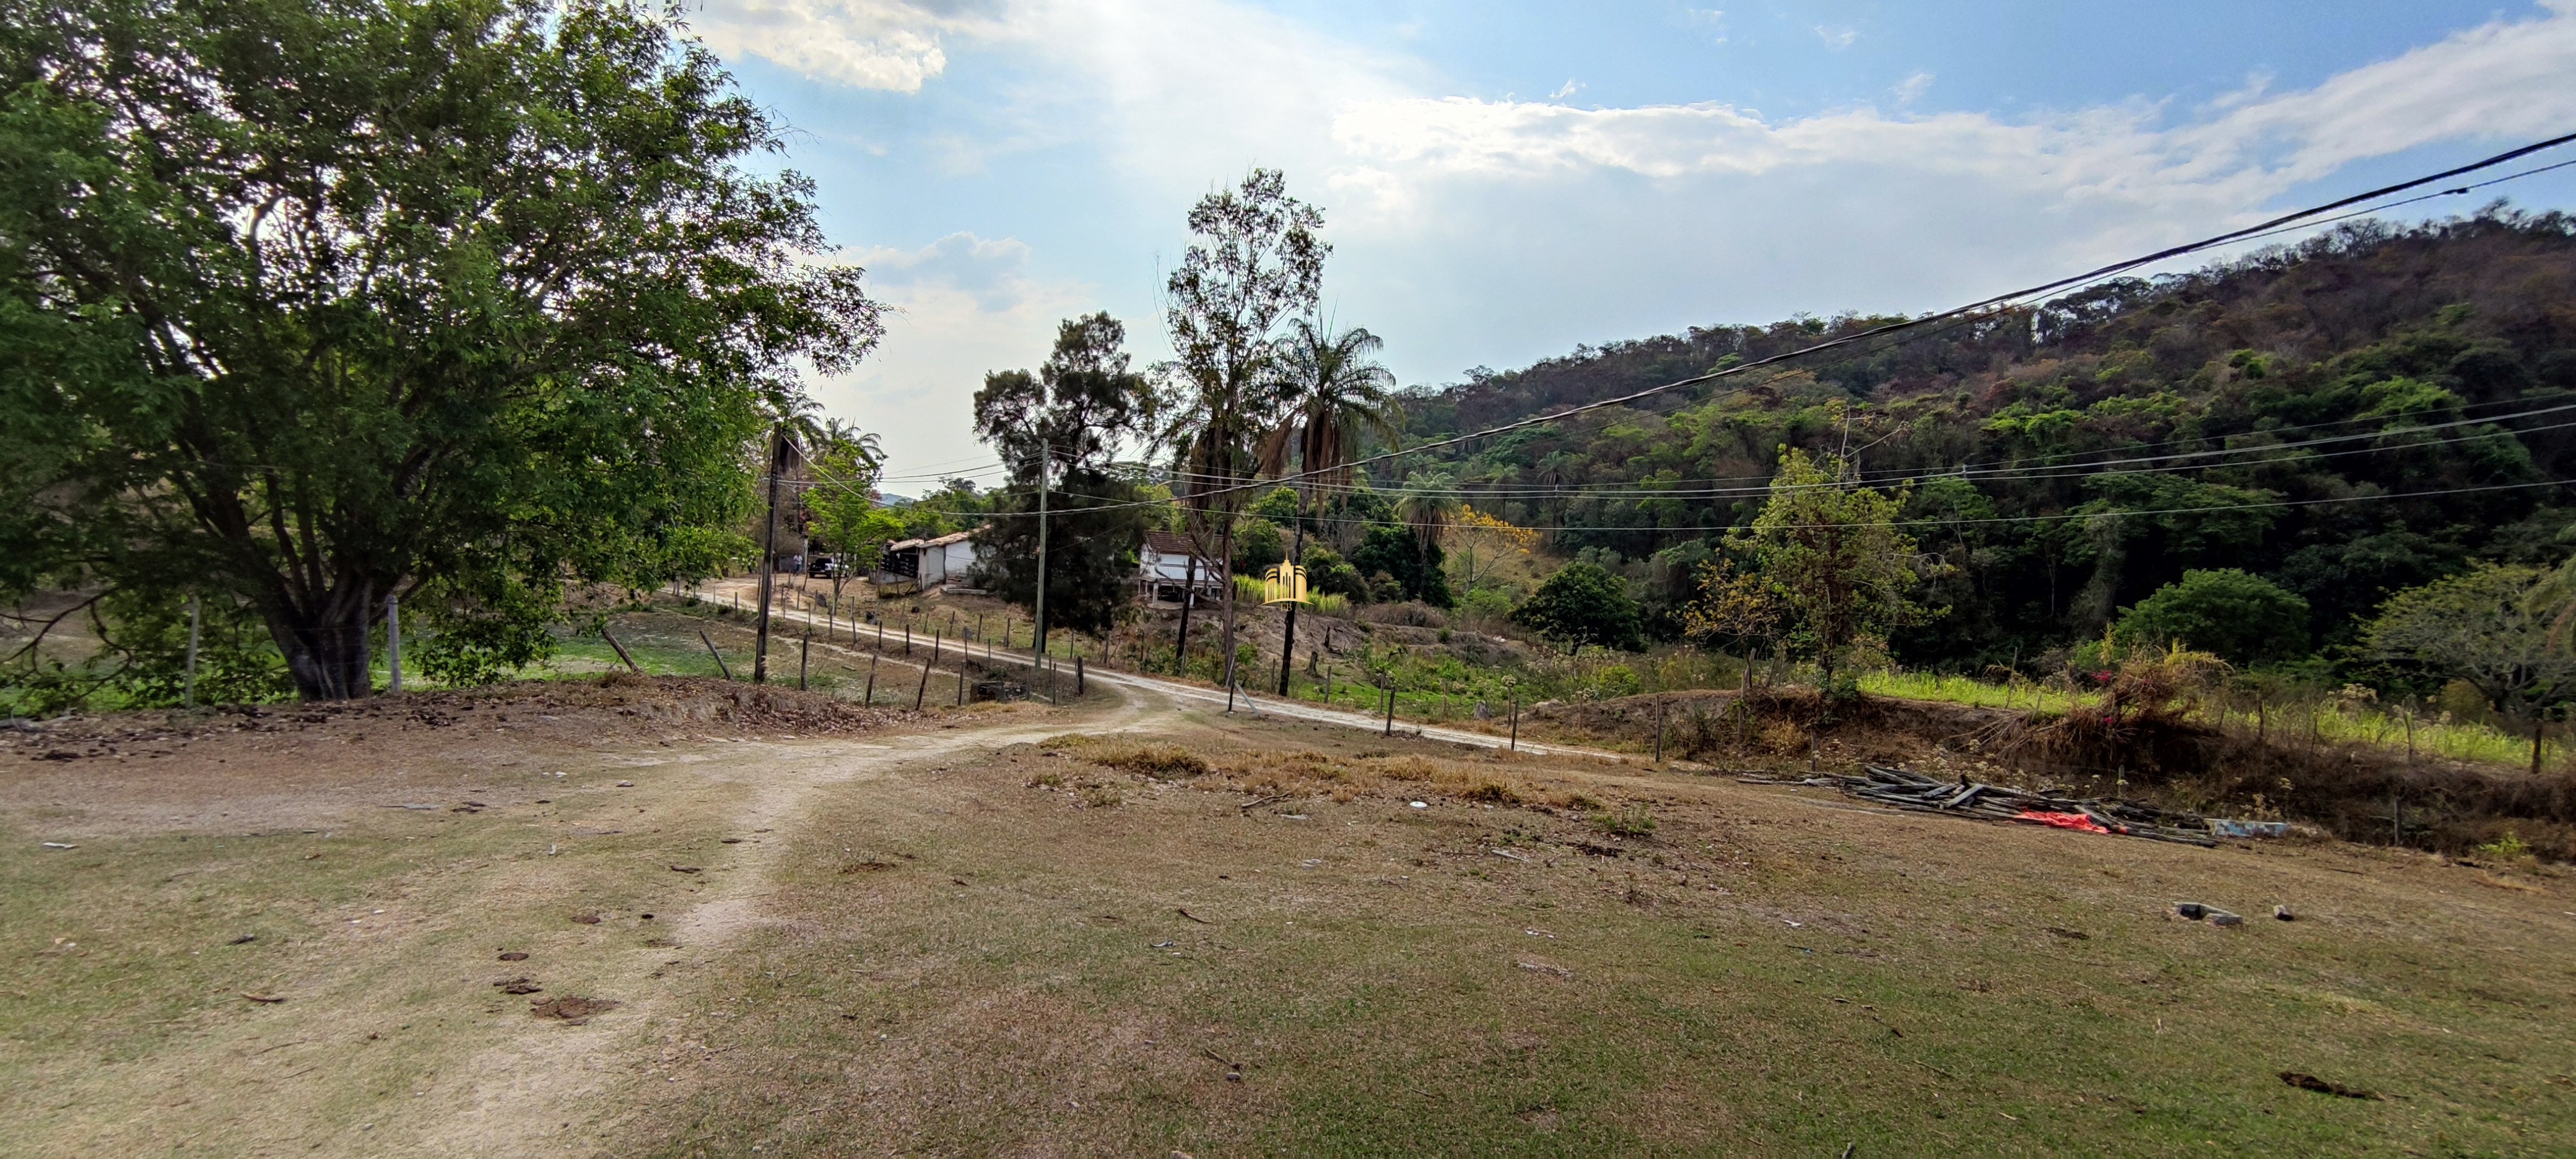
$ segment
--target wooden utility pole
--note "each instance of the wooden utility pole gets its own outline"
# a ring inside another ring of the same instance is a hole
[[[1038,495],[1038,511],[1039,533],[1036,566],[1036,582],[1034,602],[1034,631],[1033,648],[1041,663],[1046,659],[1047,627],[1045,603],[1048,583],[1048,547],[1049,537],[1048,502],[1051,450],[1051,443],[1042,442],[1039,466]]]
[[[1286,606],[1283,629],[1283,648],[1277,692],[1283,699],[1289,695],[1298,607],[1299,603],[1292,599]],[[1303,532],[1304,532],[1302,494],[1297,514],[1294,541],[1289,560],[1283,564],[1283,568],[1301,566]],[[1303,595],[1291,581],[1289,595],[1294,596]]]
[[[752,680],[755,684],[766,683],[766,655],[770,634],[781,482],[787,461],[789,445],[785,431],[773,431],[767,490],[768,509],[765,523],[759,581],[755,657]]]

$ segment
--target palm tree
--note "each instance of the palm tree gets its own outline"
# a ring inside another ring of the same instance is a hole
[[[1447,531],[1457,521],[1461,503],[1449,477],[1439,474],[1415,474],[1408,478],[1394,505],[1396,515],[1413,532],[1418,570],[1428,566],[1433,552],[1440,547]]]
[[[1394,505],[1396,515],[1412,530],[1417,542],[1424,551],[1440,546],[1447,530],[1456,520],[1461,505],[1452,481],[1447,475],[1416,475],[1408,478]]]
[[[1394,374],[1374,359],[1384,342],[1362,327],[1339,331],[1303,318],[1296,320],[1281,353],[1274,383],[1286,413],[1258,445],[1261,472],[1285,478],[1292,449],[1297,460],[1299,507],[1292,559],[1301,554],[1306,508],[1316,488],[1348,486],[1354,474],[1353,462],[1367,437],[1374,435],[1393,447],[1400,439],[1401,412],[1393,395]],[[1291,603],[1286,614],[1278,695],[1286,696],[1292,666],[1296,605]]]

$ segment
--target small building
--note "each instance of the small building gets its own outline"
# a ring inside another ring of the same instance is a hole
[[[1204,556],[1197,555],[1188,537],[1167,531],[1148,531],[1139,553],[1138,598],[1149,605],[1179,606],[1186,590],[1194,589],[1203,600],[1221,597],[1223,589],[1223,571]]]
[[[882,587],[910,586],[914,590],[962,587],[969,583],[969,574],[982,559],[983,548],[974,542],[972,531],[928,539],[913,539],[889,543],[879,569],[871,577],[872,582]]]

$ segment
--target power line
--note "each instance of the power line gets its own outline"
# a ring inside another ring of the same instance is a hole
[[[2576,140],[2575,132],[2500,153],[2475,162],[2281,215],[2257,224],[2117,262],[2089,271],[2003,294],[1941,312],[1879,326],[1797,349],[1608,399],[1578,405],[1547,415],[1527,418],[1421,445],[1360,459],[1347,466],[1359,467],[1555,421],[1579,413],[1620,405],[1685,387],[1736,375],[1881,336],[1986,313],[2019,300],[2053,292],[2081,283],[2115,276],[2143,266],[2224,245],[2343,208],[2484,169]],[[1193,495],[1222,494],[1261,485],[1251,481]],[[1270,481],[1279,484],[1323,473],[1310,470]]]
[[[1793,528],[1843,526],[1941,527],[2049,522],[2078,519],[2208,513],[2436,497],[2576,485],[2576,480],[2544,480],[2509,484],[2493,484],[2412,492],[2393,492],[2154,509],[2118,509],[1962,519],[1929,517],[1864,524],[1787,524]],[[1554,532],[1718,532],[1736,530],[1744,525],[1671,526],[1654,524],[1622,525],[1557,525],[1526,530]],[[1377,521],[1348,517],[1309,516],[1304,517],[1309,523],[1378,526]],[[1474,530],[1476,525],[1442,522],[1429,525],[1446,530]],[[989,518],[1034,515],[1033,511],[980,513]],[[1115,509],[1114,506],[1068,509],[1060,514],[1085,513]],[[1057,497],[1105,498],[1056,492]]]
[[[2575,141],[2575,132],[2514,149],[2467,164],[2277,216],[2266,221],[1936,313],[1876,326],[1777,354],[1636,391],[1360,459],[1337,470],[1358,468],[1554,422],[1584,413],[1623,405],[1686,387],[1732,377],[1887,336],[1939,325],[1942,331],[1977,320],[2013,303],[2113,277],[2154,263],[2240,241],[2266,236],[2298,223],[2304,228],[2320,224],[2307,219],[2483,169]],[[1313,469],[1266,479],[1249,479],[1190,494],[1194,499],[1307,480],[1327,472]],[[2429,196],[2444,196],[2560,167],[2554,164]],[[1167,500],[1118,501],[1090,511],[1168,504]],[[2201,457],[2238,451],[2229,449],[2129,461]],[[2095,471],[2120,460],[2054,469]],[[2419,197],[2362,212],[2374,212],[2426,198]],[[1724,530],[1720,528],[1659,528],[1663,530]],[[2283,444],[2245,451],[2278,451]],[[2288,446],[2313,445],[2336,440],[2327,439]],[[1173,475],[1176,480],[1193,478],[1186,472]]]
[[[2565,429],[2575,423],[2556,423],[2538,427],[2473,433],[2443,439],[2412,440],[2396,446],[2366,447],[2304,455],[2277,453],[2364,439],[2398,439],[2428,432],[2501,423],[2576,410],[2576,402],[2527,410],[2512,414],[2358,432],[2287,443],[2258,444],[2134,458],[2017,466],[1879,472],[1875,478],[1896,482],[1942,478],[1994,478],[2022,482],[2103,475],[2134,475],[2268,465],[2355,454],[2381,453]],[[1615,489],[1519,487],[1474,488],[1407,488],[1412,492],[1463,498],[1543,499],[1656,498],[1714,497],[1772,492],[1775,488],[1764,476],[1700,481],[1675,480],[1670,486],[1650,487],[1628,484]],[[1799,486],[1808,489],[1839,489],[1872,478],[1857,474],[1855,479]],[[2177,462],[2227,456],[2273,456],[2214,463]],[[1356,493],[1362,489],[1356,484],[1314,484],[1321,489]],[[2163,463],[2168,465],[2125,470],[2107,469],[2142,463]],[[1697,486],[1702,483],[1742,483],[1738,486]]]

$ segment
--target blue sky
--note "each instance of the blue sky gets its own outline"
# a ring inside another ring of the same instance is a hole
[[[1454,382],[1468,366],[1512,367],[1590,343],[1794,314],[1932,310],[2576,127],[2576,0],[2509,4],[2020,3],[1244,3],[1227,0],[694,0],[692,26],[796,133],[789,164],[817,179],[828,231],[895,309],[883,347],[854,373],[814,384],[827,408],[887,437],[895,491],[991,461],[967,430],[969,400],[983,373],[1042,360],[1059,318],[1103,308],[1125,320],[1141,360],[1164,353],[1157,292],[1193,199],[1255,165],[1274,166],[1328,215],[1327,309],[1386,338],[1388,361],[1406,385]],[[2498,188],[2526,208],[2576,207],[2576,168]]]

